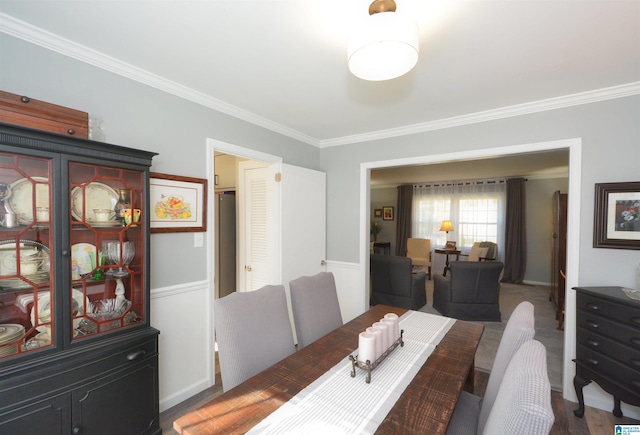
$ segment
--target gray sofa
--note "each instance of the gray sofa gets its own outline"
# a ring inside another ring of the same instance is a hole
[[[443,315],[463,320],[490,321],[501,321],[501,315],[499,307],[499,292],[500,288],[499,279],[504,263],[495,261],[483,262],[455,261],[450,264],[450,275],[446,277],[438,274],[434,275],[433,307]]]
[[[412,273],[412,266],[411,259],[406,257],[371,254],[371,284],[372,288],[371,299],[371,305],[383,304],[401,308],[417,310],[423,307],[427,302],[425,285],[427,276],[425,272]]]

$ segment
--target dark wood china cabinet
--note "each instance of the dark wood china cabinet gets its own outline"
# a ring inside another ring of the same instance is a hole
[[[154,153],[19,127],[0,123],[0,434],[160,434],[158,403],[158,332],[149,325],[149,170]]]

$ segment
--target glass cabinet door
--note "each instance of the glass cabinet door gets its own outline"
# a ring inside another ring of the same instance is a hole
[[[50,186],[52,159],[1,152],[0,157],[0,360],[52,346],[55,341],[55,325],[53,283],[54,260],[50,253],[52,238],[51,218],[56,211],[52,203]]]
[[[73,341],[143,322],[145,313],[144,285],[145,232],[143,214],[147,212],[144,208],[144,172],[119,168],[92,165],[74,162],[69,164],[69,209],[71,260],[70,264],[71,288],[70,306]]]

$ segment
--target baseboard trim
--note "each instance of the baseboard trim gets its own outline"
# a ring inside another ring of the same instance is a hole
[[[194,384],[190,385],[175,393],[167,397],[160,400],[159,405],[159,409],[161,413],[179,404],[214,385],[214,383],[209,379],[204,379]]]
[[[551,283],[545,282],[534,281],[528,280],[523,280],[523,284],[530,285],[546,286],[549,287],[551,286]]]

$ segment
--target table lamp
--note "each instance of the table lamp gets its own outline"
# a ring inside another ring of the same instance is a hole
[[[445,231],[446,233],[446,242],[448,242],[448,232],[450,231],[454,231],[453,225],[451,220],[443,220],[439,231]]]

